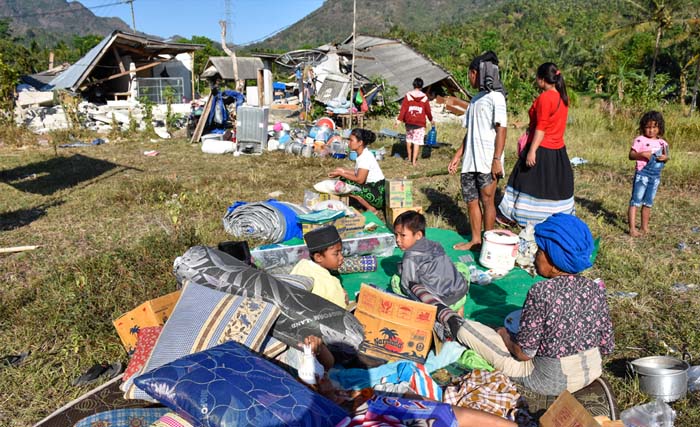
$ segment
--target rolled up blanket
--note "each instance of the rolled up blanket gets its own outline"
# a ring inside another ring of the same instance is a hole
[[[302,230],[298,223],[297,215],[308,213],[307,209],[294,204],[271,199],[267,201],[250,203],[237,202],[230,206],[223,220],[224,229],[230,234],[238,238],[247,238],[267,241],[278,243],[297,237],[302,238]]]

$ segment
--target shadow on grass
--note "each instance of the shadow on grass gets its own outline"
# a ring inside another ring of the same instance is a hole
[[[62,205],[65,202],[61,200],[27,209],[20,209],[15,211],[0,213],[0,231],[8,231],[23,227],[33,222],[46,215],[49,208]]]
[[[467,217],[457,203],[449,196],[437,190],[429,188],[422,188],[421,190],[429,200],[430,204],[425,211],[438,216],[454,227],[458,234],[463,235],[470,235],[471,233],[469,222]]]
[[[626,218],[622,218],[616,213],[602,207],[602,203],[598,201],[595,201],[580,197],[575,197],[575,201],[590,213],[595,216],[602,216],[606,223],[610,225],[618,228],[623,231],[627,231],[626,222]]]
[[[92,158],[79,154],[75,154],[69,157],[57,157],[47,160],[17,167],[9,170],[0,171],[0,181],[9,185],[20,191],[43,195],[51,195],[60,190],[70,188],[98,177],[116,168],[128,169],[130,168],[103,160]]]

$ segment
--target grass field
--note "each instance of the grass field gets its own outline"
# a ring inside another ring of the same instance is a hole
[[[91,387],[73,387],[70,382],[97,361],[126,361],[126,356],[110,321],[145,300],[176,289],[171,271],[173,259],[195,243],[211,244],[230,239],[220,223],[227,207],[235,200],[256,201],[266,199],[271,191],[283,191],[279,199],[301,203],[304,192],[335,166],[351,162],[331,159],[306,159],[279,152],[240,157],[204,155],[198,146],[177,140],[153,142],[121,141],[89,148],[58,149],[38,146],[24,135],[25,146],[18,141],[5,141],[0,147],[0,247],[41,244],[38,250],[0,257],[0,356],[28,351],[32,354],[17,368],[0,367],[0,426],[28,426]],[[700,288],[678,293],[671,288],[674,283],[700,284],[700,233],[691,229],[700,225],[700,118],[688,119],[673,111],[666,111],[671,156],[652,213],[650,234],[634,240],[627,235],[626,215],[634,164],[626,158],[638,118],[621,115],[612,118],[600,112],[595,103],[585,103],[571,110],[566,138],[570,157],[583,157],[590,162],[575,169],[577,214],[588,223],[596,237],[601,237],[601,250],[595,266],[585,274],[603,278],[610,291],[638,291],[637,298],[610,298],[617,346],[614,354],[606,360],[605,376],[611,381],[622,409],[648,401],[635,380],[624,376],[624,360],[648,355],[689,353],[696,364],[700,364]],[[468,232],[465,204],[461,201],[458,178],[446,173],[447,165],[464,132],[455,125],[439,126],[439,140],[449,142],[413,168],[404,161],[388,156],[381,164],[386,177],[413,177],[418,190],[414,196],[428,212],[428,225]],[[672,405],[678,412],[677,427],[700,426],[700,392]],[[509,129],[506,171],[512,166],[519,129]],[[369,121],[370,129],[390,128],[390,119]],[[144,150],[159,150],[158,157],[144,157]],[[391,145],[392,141],[379,139],[374,148]]]

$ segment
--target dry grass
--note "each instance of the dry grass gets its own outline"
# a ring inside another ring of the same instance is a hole
[[[16,148],[17,142],[0,147],[0,247],[41,244],[40,250],[0,257],[0,356],[30,350],[32,355],[18,368],[0,368],[0,425],[27,426],[87,389],[71,387],[69,382],[96,361],[125,361],[126,356],[110,323],[113,318],[144,300],[171,291],[176,285],[170,273],[173,258],[195,243],[213,244],[228,239],[220,223],[226,208],[235,200],[265,200],[270,192],[283,191],[282,200],[301,202],[304,190],[325,177],[325,172],[338,164],[352,165],[349,161],[298,158],[278,152],[255,156],[211,156],[182,141],[144,142],[136,140],[55,152],[53,147]],[[609,289],[639,292],[637,299],[610,299],[615,324],[617,348],[606,369],[623,408],[648,401],[634,380],[616,375],[620,360],[654,354],[666,354],[668,348],[686,351],[700,361],[699,290],[676,294],[670,288],[676,282],[700,284],[700,233],[691,232],[692,226],[700,226],[700,155],[700,128],[697,117],[692,121],[668,112],[667,137],[673,150],[652,215],[650,235],[636,240],[626,236],[626,212],[633,167],[626,154],[635,128],[634,120],[611,120],[589,105],[572,110],[567,139],[570,155],[586,158],[590,163],[576,169],[577,212],[602,240],[600,255],[589,275],[604,278]],[[381,164],[386,176],[414,178],[417,201],[428,211],[428,225],[469,231],[457,178],[445,172],[455,148],[445,145],[413,168],[401,159],[387,157]],[[700,425],[699,393],[673,405],[679,412],[678,426]],[[438,139],[457,145],[464,133],[458,126],[440,126]],[[517,129],[509,131],[506,169],[512,166]],[[392,126],[387,118],[368,123],[375,130]],[[380,139],[373,148],[391,147],[392,141]],[[158,157],[143,157],[143,150],[160,150]],[[675,247],[682,240],[691,249],[682,251]]]

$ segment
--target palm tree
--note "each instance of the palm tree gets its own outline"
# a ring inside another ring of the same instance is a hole
[[[634,0],[623,0],[638,10],[641,14],[640,21],[629,26],[610,31],[606,34],[609,37],[620,35],[630,35],[639,32],[647,31],[653,29],[655,33],[655,46],[649,78],[649,88],[653,85],[657,60],[664,31],[670,27],[674,22],[672,12],[672,8],[678,5],[678,0],[648,0],[644,1]]]

